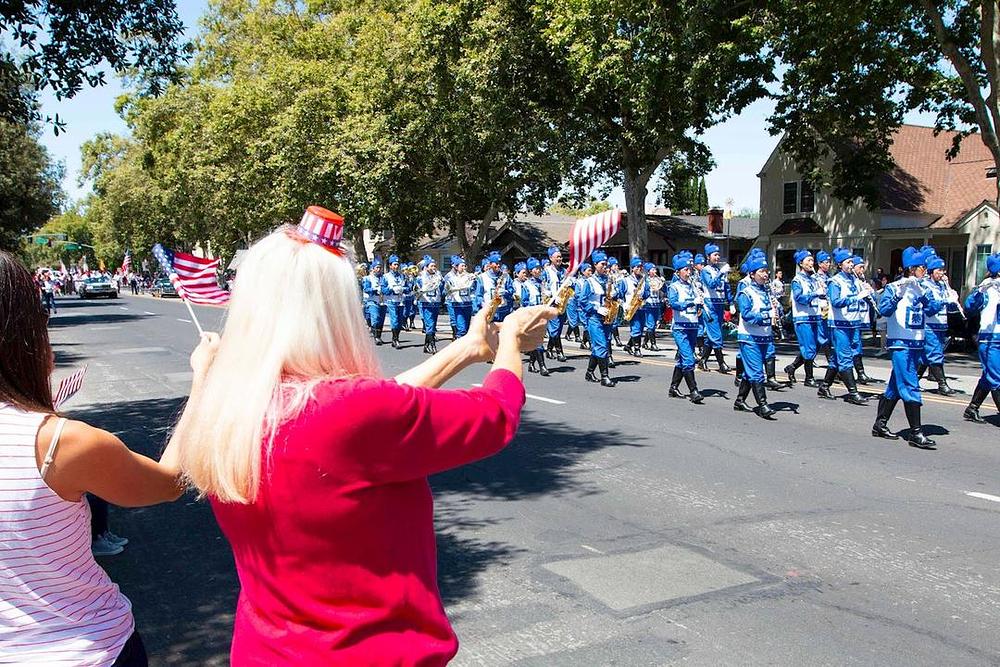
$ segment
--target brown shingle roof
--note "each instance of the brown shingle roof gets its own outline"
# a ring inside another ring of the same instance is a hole
[[[897,132],[890,150],[897,167],[885,176],[881,185],[884,210],[910,211],[932,213],[940,217],[931,224],[931,228],[951,228],[970,211],[985,201],[996,201],[996,179],[986,177],[986,169],[994,166],[993,158],[978,133],[964,139],[958,156],[952,161],[946,160],[946,154],[956,133],[946,131],[935,135],[932,127],[902,125]]]

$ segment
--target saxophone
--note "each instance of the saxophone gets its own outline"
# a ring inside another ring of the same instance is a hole
[[[557,296],[557,309],[559,314],[563,315],[565,312],[569,302],[574,297],[575,291],[571,281],[567,281],[559,289]]]
[[[494,293],[490,301],[486,308],[486,321],[491,322],[493,321],[497,311],[503,303],[503,290],[506,286],[507,274],[502,274],[495,284]]]
[[[630,322],[636,314],[642,305],[643,301],[641,294],[644,287],[645,286],[646,276],[644,275],[638,280],[632,296],[623,316],[624,322]]]
[[[607,280],[604,303],[608,313],[604,319],[604,324],[612,324],[615,322],[620,306],[619,302],[614,298],[613,289],[614,280],[609,275]]]

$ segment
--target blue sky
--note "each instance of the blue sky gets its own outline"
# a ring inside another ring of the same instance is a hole
[[[752,104],[740,114],[709,130],[703,138],[714,154],[716,168],[705,177],[710,203],[722,206],[731,197],[735,211],[746,208],[757,210],[759,206],[759,185],[756,175],[777,143],[777,137],[770,136],[766,129],[766,119],[773,109],[773,103],[767,99]],[[80,146],[99,132],[127,133],[127,127],[114,110],[114,101],[123,92],[120,81],[110,76],[109,84],[100,88],[83,90],[71,100],[56,101],[51,95],[42,95],[42,112],[49,115],[58,113],[67,123],[66,132],[55,137],[50,127],[43,130],[42,141],[54,158],[62,162],[67,169],[63,187],[72,199],[81,199],[90,189],[78,186],[80,163]],[[198,18],[207,6],[204,0],[178,0],[178,9],[190,37],[196,32]],[[931,125],[934,117],[927,114],[912,114],[906,122]],[[613,203],[625,206],[621,188],[615,188],[609,197]],[[656,195],[650,194],[651,205]]]

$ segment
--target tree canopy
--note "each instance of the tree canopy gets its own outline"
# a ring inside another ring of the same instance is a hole
[[[53,162],[45,149],[37,140],[37,131],[25,124],[0,119],[0,248],[11,250],[17,249],[21,244],[20,237],[38,228],[57,212],[62,199],[61,183],[62,167]]]

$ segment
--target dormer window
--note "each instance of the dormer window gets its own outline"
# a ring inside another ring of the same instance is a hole
[[[986,178],[988,179],[993,178],[997,178],[997,167],[993,166],[986,169]]]

